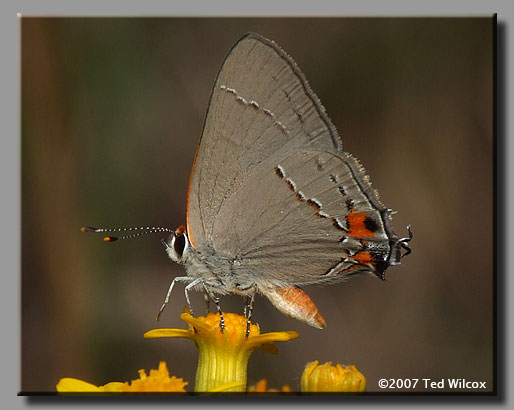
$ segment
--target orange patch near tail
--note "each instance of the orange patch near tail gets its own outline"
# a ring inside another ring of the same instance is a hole
[[[344,274],[348,274],[353,271],[357,269],[360,269],[362,266],[358,264],[354,264],[348,268],[340,271],[339,274],[343,275]]]
[[[350,235],[356,237],[374,237],[375,233],[369,230],[364,223],[367,215],[366,212],[359,212],[357,213],[351,213],[346,216],[348,222],[349,232]]]
[[[360,262],[361,264],[365,264],[373,261],[372,255],[368,252],[364,251],[361,251],[354,255],[353,258]]]

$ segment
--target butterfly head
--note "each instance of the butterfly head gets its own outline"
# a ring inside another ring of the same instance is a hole
[[[189,252],[190,246],[190,242],[188,238],[187,232],[185,227],[181,225],[170,235],[166,241],[163,240],[163,244],[165,245],[168,256],[174,261],[180,264],[184,262]]]
[[[169,257],[174,261],[180,264],[184,264],[192,246],[188,237],[187,231],[185,227],[181,225],[175,230],[165,227],[157,227],[153,226],[124,228],[104,228],[84,227],[80,228],[82,232],[89,232],[104,233],[134,231],[132,234],[121,236],[108,236],[104,237],[104,242],[112,242],[120,240],[131,239],[152,233],[162,233],[164,232],[171,233],[167,240],[161,240],[165,247]]]

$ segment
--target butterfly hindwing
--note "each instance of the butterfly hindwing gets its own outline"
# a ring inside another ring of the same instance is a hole
[[[253,171],[241,187],[226,200],[215,223],[213,232],[217,251],[242,261],[239,269],[251,271],[259,280],[283,285],[288,284],[300,285],[339,280],[347,273],[368,272],[374,273],[378,264],[388,258],[390,252],[387,211],[378,200],[371,186],[359,174],[360,182],[354,177],[354,173],[364,174],[354,159],[347,154],[336,154],[302,149],[281,157],[279,152]]]

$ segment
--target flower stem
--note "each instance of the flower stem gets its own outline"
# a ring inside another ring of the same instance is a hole
[[[199,350],[199,358],[195,383],[195,391],[200,392],[210,391],[217,388],[218,386],[230,383],[239,383],[236,386],[224,391],[239,392],[243,392],[246,390],[247,378],[247,364],[250,356],[254,349],[242,348],[234,348],[235,346],[227,345],[225,349],[221,348],[219,344],[196,339]]]

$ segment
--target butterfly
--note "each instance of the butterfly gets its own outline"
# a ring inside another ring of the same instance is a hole
[[[382,204],[358,160],[343,150],[341,138],[298,66],[276,43],[252,32],[241,38],[228,53],[215,80],[200,142],[198,146],[190,177],[187,201],[186,225],[173,230],[159,227],[136,228],[146,232],[171,232],[168,240],[163,242],[170,258],[185,267],[186,275],[174,278],[158,315],[162,313],[177,282],[185,283],[185,295],[189,310],[193,312],[188,293],[193,289],[202,291],[208,304],[213,300],[220,314],[222,331],[225,326],[218,295],[237,294],[245,297],[245,314],[250,322],[256,293],[263,295],[283,314],[317,328],[325,328],[326,322],[314,303],[302,288],[309,285],[327,285],[340,282],[358,274],[372,274],[384,280],[387,267],[400,264],[402,257],[412,252],[408,243],[413,237],[409,226],[407,237],[399,238],[393,231],[391,216],[394,212]],[[84,231],[109,232],[117,229],[83,228]],[[110,236],[104,239],[111,242],[119,238]]]

